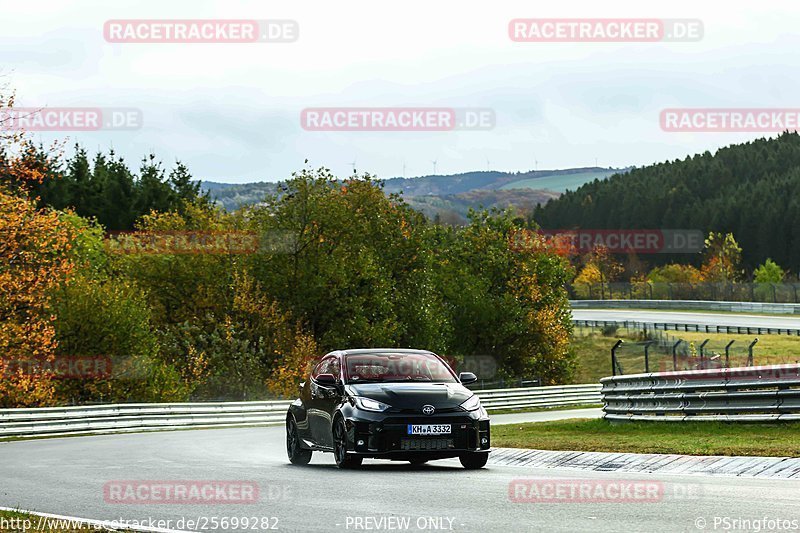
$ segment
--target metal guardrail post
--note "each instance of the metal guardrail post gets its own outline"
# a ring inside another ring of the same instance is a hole
[[[732,340],[726,345],[725,350],[725,366],[726,368],[730,368],[729,359],[729,350],[731,346],[735,343],[735,340]]]
[[[758,341],[759,339],[758,340],[757,336],[749,346],[748,349],[748,359],[747,366],[753,366],[754,362],[753,352],[753,348]]]
[[[704,359],[705,354],[704,350],[705,346],[710,340],[711,339],[706,339],[701,343],[699,347],[700,359],[700,368],[703,369],[705,368],[705,357]]]
[[[617,364],[616,350],[623,342],[620,338],[611,349],[612,371],[612,376],[616,376],[617,369],[618,363]]]
[[[678,340],[672,347],[673,365],[673,370],[677,370],[677,347],[681,344],[682,340]]]
[[[649,373],[649,347],[656,341],[649,341],[644,344],[645,369],[645,373]]]

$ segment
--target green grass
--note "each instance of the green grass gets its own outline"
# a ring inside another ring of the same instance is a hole
[[[564,192],[568,189],[574,190],[580,186],[596,179],[603,179],[618,172],[611,170],[600,170],[571,174],[564,174],[534,178],[529,178],[507,183],[500,188],[501,190],[519,188],[545,189],[560,192]]]
[[[561,411],[565,410],[588,409],[602,407],[602,404],[587,404],[585,405],[578,405],[562,406],[548,407],[530,408],[510,409],[488,410],[490,415],[511,414],[515,414],[548,411]],[[475,392],[480,396],[480,390]]]
[[[492,427],[492,445],[500,447],[529,448],[533,449],[640,453],[671,453],[693,455],[782,456],[800,457],[800,423],[772,424],[751,424],[739,425],[708,422],[682,423],[678,426],[670,422],[612,423],[602,419],[572,419],[549,422],[499,425]]]
[[[596,330],[583,329],[576,328],[571,345],[577,361],[576,373],[573,379],[573,383],[597,383],[601,377],[611,376],[610,350],[619,338],[625,341],[617,353],[625,374],[630,374],[645,372],[643,347],[634,344],[640,340],[633,331],[627,334],[624,328],[619,328],[614,336],[604,336]],[[700,344],[706,339],[710,339],[705,350],[706,354],[719,354],[724,361],[725,345],[732,340],[736,340],[730,351],[730,366],[745,366],[747,358],[747,348],[757,335],[750,335],[680,332],[665,332],[672,337],[694,343],[695,350],[699,351]],[[787,364],[800,362],[800,337],[783,335],[761,335],[754,349],[754,361],[755,365]],[[662,353],[656,353],[651,348],[651,372],[672,370],[671,355]]]
[[[43,519],[36,515],[32,515],[27,513],[14,511],[0,511],[0,520],[5,520],[6,527],[0,529],[2,531],[14,532],[33,531],[41,531],[55,533],[65,533],[80,532],[99,531],[99,529],[85,525],[79,528],[73,527],[56,527],[60,522],[63,526],[68,525],[62,521],[55,519]],[[40,524],[41,519],[41,529],[37,529]],[[22,522],[28,520],[28,523]],[[14,522],[9,521],[14,520]]]

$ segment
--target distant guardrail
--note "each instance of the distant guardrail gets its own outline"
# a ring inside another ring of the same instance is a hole
[[[0,409],[0,438],[114,433],[184,429],[191,428],[198,429],[220,427],[259,426],[284,423],[290,400],[257,402],[227,402],[152,404],[118,404],[83,406],[12,409]],[[486,410],[515,409],[577,405],[601,404],[600,384],[578,385],[482,390],[477,392]]]
[[[800,421],[800,364],[705,370],[653,373],[608,377],[601,380],[605,419],[620,421],[720,421],[753,422]]]
[[[589,284],[585,283],[567,284],[567,289],[570,299],[581,300],[625,300],[623,299],[710,301],[782,303],[791,303],[800,304],[800,283],[712,282],[682,283],[662,282],[607,282]]]
[[[563,406],[601,404],[600,392],[601,386],[597,384],[583,384],[581,385],[573,385],[538,387],[507,389],[481,390],[475,392],[481,399],[482,405],[489,411],[505,409],[517,409],[542,407],[546,408]]]
[[[570,300],[571,307],[575,309],[644,309],[667,310],[689,310],[772,314],[800,314],[800,304],[724,301],[700,300],[660,300],[638,299],[606,299],[598,300]]]
[[[800,329],[786,328],[774,328],[750,326],[725,326],[663,322],[645,322],[622,320],[572,320],[573,324],[580,327],[601,328],[612,326],[634,329],[645,331],[650,330],[697,332],[712,333],[739,334],[755,335],[772,334],[793,335],[800,336]]]
[[[232,402],[137,404],[117,404],[82,406],[11,409],[0,409],[0,437],[56,435],[163,430],[187,428],[202,428],[240,426],[252,426],[283,422],[290,401],[267,401],[263,402]]]

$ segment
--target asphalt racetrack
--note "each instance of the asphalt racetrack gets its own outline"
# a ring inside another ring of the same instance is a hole
[[[719,476],[637,475],[556,468],[541,469],[492,465],[477,471],[467,471],[455,460],[436,461],[416,468],[407,463],[367,460],[360,470],[347,471],[336,469],[331,455],[315,453],[310,466],[291,466],[286,459],[283,426],[268,427],[164,432],[61,438],[0,443],[0,506],[95,519],[152,521],[172,529],[219,531],[352,531],[571,532],[583,531],[614,532],[719,531],[736,529],[732,520],[741,520],[738,530],[749,531],[761,526],[752,521],[782,520],[785,529],[800,518],[800,481],[774,479],[749,479]],[[254,503],[168,503],[152,501],[121,503],[108,501],[108,483],[142,481],[196,480],[243,481],[257,483],[259,496]],[[495,422],[575,416],[598,416],[598,409],[499,416]],[[579,483],[593,487],[592,492],[564,499],[546,489]],[[247,529],[211,521],[215,517],[259,519]],[[618,489],[632,483],[656,489],[644,498]]]
[[[573,320],[624,321],[632,321],[648,323],[672,323],[698,325],[763,328],[800,329],[800,317],[795,317],[791,315],[776,316],[772,315],[757,315],[718,313],[707,313],[692,311],[683,312],[679,311],[635,310],[600,309],[572,309]]]

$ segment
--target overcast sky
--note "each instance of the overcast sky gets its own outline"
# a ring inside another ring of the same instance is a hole
[[[178,158],[187,164],[196,178],[232,182],[282,179],[305,165],[329,167],[338,174],[350,174],[355,160],[357,169],[386,177],[402,175],[405,161],[407,176],[430,174],[435,159],[440,174],[491,169],[510,171],[551,168],[642,165],[675,158],[762,136],[754,133],[671,133],[660,130],[659,112],[666,107],[800,107],[800,4],[796,0],[749,2],[685,1],[643,2],[563,0],[559,2],[435,0],[396,2],[362,1],[211,1],[147,0],[2,1],[3,28],[0,46],[1,65],[22,106],[134,107],[142,111],[144,122],[140,130],[35,134],[44,141],[67,136],[92,150],[112,148],[134,162],[151,151],[169,164]],[[507,27],[512,18],[693,18],[704,22],[704,38],[697,42],[621,43],[521,43],[510,40]],[[494,109],[497,124],[489,131],[403,132],[311,132],[300,127],[300,111],[306,107],[477,107]],[[106,43],[102,27],[108,19],[202,19],[294,19],[300,26],[300,38],[294,43],[209,44]]]

